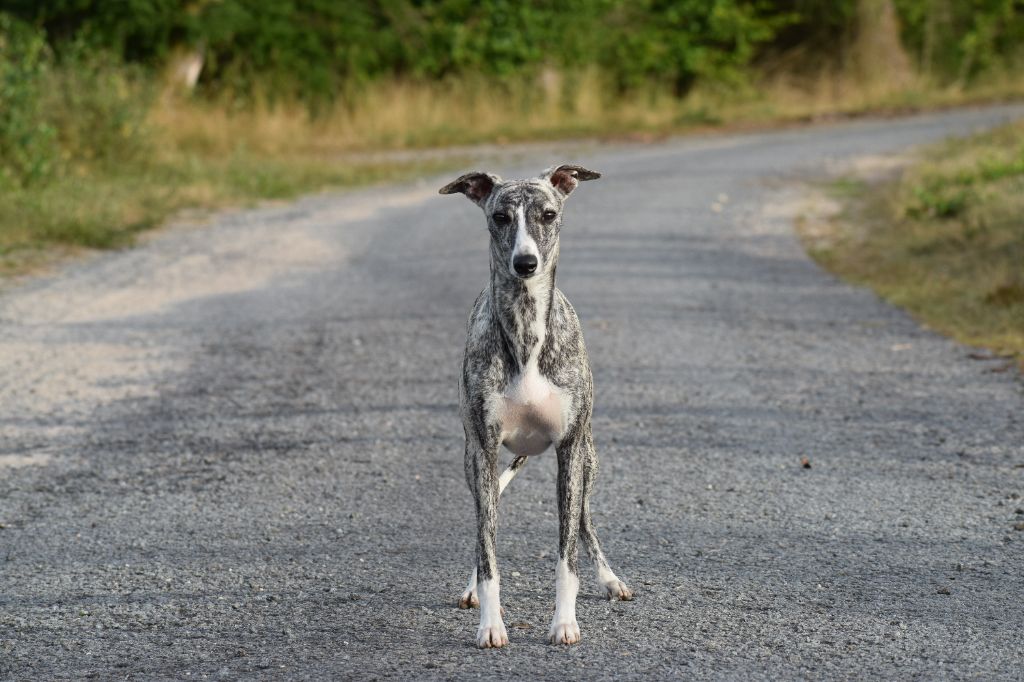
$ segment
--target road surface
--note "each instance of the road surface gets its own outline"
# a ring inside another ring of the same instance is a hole
[[[96,256],[4,290],[0,304],[0,679],[318,679],[1022,678],[1024,646],[1024,506],[1024,399],[1020,378],[923,328],[867,291],[838,282],[805,257],[792,228],[794,181],[823,178],[858,156],[887,154],[1024,115],[1018,106],[639,145],[566,145],[481,160],[480,167],[511,177],[570,159],[605,173],[571,196],[563,230],[559,283],[582,318],[596,381],[595,437],[603,465],[593,508],[612,567],[638,592],[633,603],[607,603],[587,573],[577,606],[583,643],[569,649],[544,643],[553,607],[557,531],[553,456],[533,457],[501,502],[499,557],[511,647],[485,652],[472,647],[478,614],[454,607],[470,567],[474,512],[464,480],[456,382],[468,310],[487,277],[487,239],[479,209],[460,197],[437,196],[436,189],[465,168],[424,182],[306,198],[293,204],[221,214],[205,224],[177,225],[151,236],[135,249]]]

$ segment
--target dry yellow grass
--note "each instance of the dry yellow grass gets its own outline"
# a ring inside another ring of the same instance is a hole
[[[329,111],[313,117],[298,103],[270,105],[260,102],[235,112],[223,104],[165,96],[153,111],[152,121],[179,145],[191,149],[225,152],[239,145],[264,153],[334,153],[347,151],[410,148],[640,130],[672,128],[681,109],[673,99],[655,92],[610,102],[597,75],[589,72],[570,81],[558,74],[548,74],[548,78],[497,87],[483,79],[470,78],[438,83],[391,81],[367,86],[354,101],[340,101]]]
[[[444,82],[388,81],[368,86],[350,101],[341,101],[328,111],[312,117],[299,103],[268,105],[258,98],[256,104],[243,108],[168,95],[152,111],[151,120],[173,148],[220,155],[240,149],[259,154],[328,156],[351,151],[412,148],[567,137],[675,133],[707,127],[760,126],[874,112],[902,112],[1024,97],[1024,77],[1012,72],[996,74],[968,89],[937,86],[912,73],[901,79],[865,79],[849,69],[842,71],[823,71],[815,77],[784,75],[764,77],[756,87],[740,92],[700,87],[681,101],[658,88],[616,96],[595,70],[571,76],[550,70],[533,79],[498,86],[484,79],[468,78]]]

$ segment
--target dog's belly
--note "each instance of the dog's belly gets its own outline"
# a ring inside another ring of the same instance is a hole
[[[562,390],[542,377],[534,367],[511,384],[501,400],[501,416],[502,442],[509,451],[518,456],[529,456],[541,454],[554,442],[560,440],[565,430],[568,397]]]

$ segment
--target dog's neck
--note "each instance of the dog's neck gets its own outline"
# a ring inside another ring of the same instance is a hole
[[[504,263],[499,263],[492,257],[491,263],[490,296],[495,319],[510,355],[516,362],[520,371],[535,363],[546,340],[552,311],[555,282],[556,261],[542,272],[526,280],[515,277],[508,273]]]

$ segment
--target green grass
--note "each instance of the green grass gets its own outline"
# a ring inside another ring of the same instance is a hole
[[[827,268],[850,281],[871,287],[890,302],[905,308],[930,327],[970,345],[986,347],[999,354],[1015,358],[1024,369],[1024,121],[986,133],[932,147],[898,177],[871,181],[844,178],[831,192],[845,208],[830,226],[828,238],[808,240],[810,253]]]

